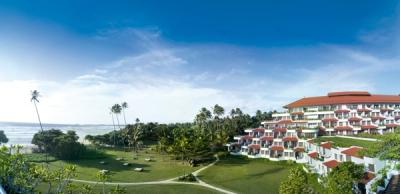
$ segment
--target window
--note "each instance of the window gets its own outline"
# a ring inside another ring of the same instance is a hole
[[[374,165],[372,164],[368,164],[368,170],[372,172],[375,172]]]

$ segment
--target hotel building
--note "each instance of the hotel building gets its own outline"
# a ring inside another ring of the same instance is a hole
[[[376,95],[361,91],[355,91],[351,92],[336,92],[330,93],[326,96],[310,97],[306,97],[293,102],[283,107],[288,111],[281,113],[272,114],[273,120],[262,122],[260,127],[253,129],[245,129],[246,135],[234,137],[235,142],[228,144],[228,149],[232,155],[245,155],[251,158],[267,158],[271,160],[293,160],[300,163],[307,163],[311,170],[319,174],[324,175],[341,162],[346,161],[351,161],[359,164],[363,164],[366,172],[365,185],[369,188],[368,182],[373,179],[376,173],[385,166],[386,161],[381,161],[376,158],[365,157],[358,155],[358,151],[363,148],[354,146],[350,147],[334,147],[332,142],[313,143],[313,138],[322,135],[333,136],[338,135],[347,136],[360,133],[377,133],[382,134],[388,132],[393,132],[396,127],[400,125],[400,95]]]
[[[354,91],[350,92],[334,92],[330,93],[326,96],[306,97],[293,102],[283,107],[288,111],[281,113],[272,114],[273,120],[262,122],[259,128],[245,130],[246,135],[233,137],[236,142],[228,145],[232,153],[249,155],[249,157],[254,157],[259,156],[277,160],[286,159],[302,159],[307,139],[311,139],[321,135],[351,135],[361,133],[379,133],[392,132],[398,126],[400,126],[400,95],[377,95],[362,91]]]

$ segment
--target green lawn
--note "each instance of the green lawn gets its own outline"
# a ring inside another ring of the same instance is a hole
[[[250,159],[238,156],[227,156],[221,157],[221,161],[215,165],[203,171],[199,177],[207,183],[227,189],[236,192],[246,194],[257,194],[261,193],[266,194],[273,194],[278,193],[280,182],[288,176],[288,171],[293,165],[288,164],[285,162],[275,162],[262,159]]]
[[[203,187],[195,185],[184,185],[173,184],[169,185],[143,185],[127,186],[123,186],[121,187],[125,188],[128,194],[132,193],[145,194],[200,194],[221,194],[217,191],[216,191]],[[47,191],[48,186],[43,184],[39,186],[38,191],[44,193]],[[97,185],[93,188],[96,193],[100,193],[102,190],[102,185]],[[106,186],[105,189],[107,193],[113,188],[116,186]],[[81,184],[75,184],[80,188]]]
[[[319,143],[325,141],[330,141],[334,142],[333,146],[338,147],[343,147],[358,146],[362,147],[367,148],[371,147],[375,142],[374,141],[370,141],[364,140],[354,139],[338,137],[329,137],[325,136],[323,137],[319,137],[315,139],[314,140],[315,143]]]
[[[96,181],[96,173],[103,169],[109,170],[111,174],[110,182],[134,182],[153,181],[162,180],[175,177],[180,176],[186,173],[192,172],[202,167],[203,166],[192,167],[179,161],[171,159],[171,157],[166,155],[161,155],[154,151],[146,150],[148,151],[140,151],[136,159],[133,159],[133,152],[126,152],[122,150],[106,149],[105,152],[106,157],[102,159],[87,159],[76,161],[64,161],[60,160],[48,163],[51,169],[55,169],[67,164],[77,165],[77,179],[89,180]],[[144,168],[144,172],[138,172],[134,171],[134,168],[139,168]],[[126,162],[131,163],[131,166],[122,166]],[[145,161],[146,158],[151,158],[152,162]],[[116,158],[125,158],[121,161],[117,161]],[[100,164],[100,160],[106,162],[106,164]]]

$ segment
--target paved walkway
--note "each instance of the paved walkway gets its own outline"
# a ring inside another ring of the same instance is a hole
[[[369,141],[380,141],[378,139],[370,138],[359,137],[349,136],[344,136],[338,135],[335,137],[338,137],[352,139],[364,140]],[[331,136],[326,136],[329,137]]]
[[[233,192],[226,190],[222,188],[211,185],[205,182],[198,178],[198,174],[204,170],[214,165],[219,161],[219,158],[216,154],[216,161],[204,167],[199,169],[192,173],[195,177],[198,182],[187,182],[177,181],[178,177],[173,178],[165,180],[158,181],[138,182],[105,182],[106,185],[118,185],[122,186],[143,185],[150,185],[169,184],[179,184],[196,185],[209,188],[215,190],[216,190],[222,193],[229,194],[237,194]],[[76,182],[91,184],[103,184],[102,182],[74,179],[70,179],[71,181]]]

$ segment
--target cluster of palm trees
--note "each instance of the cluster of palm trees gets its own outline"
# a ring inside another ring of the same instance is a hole
[[[119,119],[119,116],[122,112],[124,121],[124,126],[128,126],[127,125],[125,113],[125,109],[129,108],[128,107],[128,103],[126,102],[121,102],[123,103],[119,104],[118,103],[111,106],[110,110],[110,114],[112,118],[112,121],[114,129],[113,137],[114,141],[114,146],[116,145],[115,134],[116,129],[114,117],[114,115],[117,121],[117,124],[118,130],[121,130],[121,127]]]
[[[125,110],[126,109],[128,108],[128,104],[127,102],[123,102],[120,104],[115,104],[111,106],[110,111],[110,115],[112,116],[112,120],[114,128],[114,130],[116,129],[115,124],[114,115],[117,121],[117,125],[118,129],[121,129],[120,125],[119,116],[122,112],[123,115],[125,127],[127,125],[126,121]]]

